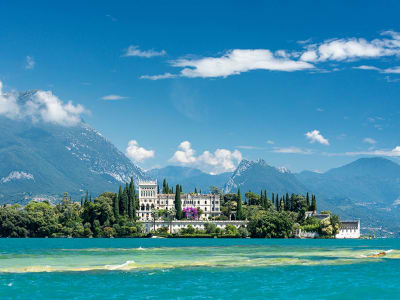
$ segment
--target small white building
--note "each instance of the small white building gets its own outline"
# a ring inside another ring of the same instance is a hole
[[[175,194],[158,194],[158,188],[157,181],[139,181],[139,209],[137,212],[138,219],[143,221],[152,220],[151,211],[154,209],[164,209],[171,210],[175,208],[174,199],[175,201]],[[200,208],[203,212],[201,219],[205,220],[211,217],[218,216],[221,214],[220,207],[220,196],[217,194],[200,194],[190,193],[186,194],[182,193],[181,195],[182,209],[191,207],[199,209]]]
[[[342,221],[341,224],[339,232],[336,236],[337,239],[356,239],[360,238],[360,220],[354,220],[352,221]]]

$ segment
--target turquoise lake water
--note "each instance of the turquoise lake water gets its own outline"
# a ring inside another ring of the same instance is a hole
[[[315,299],[400,299],[400,239],[364,240],[272,240],[250,239],[0,239],[0,299],[167,299]],[[384,257],[367,257],[383,251],[388,251]]]

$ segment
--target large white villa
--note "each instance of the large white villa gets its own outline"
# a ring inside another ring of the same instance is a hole
[[[175,208],[174,199],[175,201],[175,194],[159,194],[157,181],[139,181],[139,209],[137,212],[138,219],[144,221],[152,220],[151,211],[154,209],[166,209],[171,210]],[[220,196],[216,194],[186,193],[187,194],[181,193],[182,209],[193,207],[194,208],[201,209],[203,213],[200,217],[201,220],[206,220],[210,218],[221,214],[220,207]]]

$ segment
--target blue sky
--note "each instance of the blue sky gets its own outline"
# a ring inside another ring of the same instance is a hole
[[[69,112],[63,116],[80,115],[141,167],[146,169],[173,164],[197,167],[207,172],[216,173],[232,170],[242,158],[252,159],[263,158],[273,166],[284,166],[294,171],[309,170],[325,171],[364,156],[382,155],[398,161],[400,155],[399,117],[400,113],[400,24],[398,18],[400,2],[386,0],[384,5],[354,1],[350,4],[346,1],[333,3],[306,1],[284,5],[279,2],[257,2],[250,5],[240,1],[181,1],[63,2],[8,1],[0,3],[0,78],[3,94],[34,89],[49,91],[55,98],[48,99],[49,94],[42,94],[49,101],[57,101]],[[0,114],[4,114],[6,102],[0,95]],[[62,126],[71,126],[70,122],[64,122]]]

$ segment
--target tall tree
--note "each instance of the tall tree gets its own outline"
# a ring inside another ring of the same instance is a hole
[[[264,190],[264,194],[265,208],[267,209],[269,205],[268,202],[269,201],[267,195],[267,190]]]
[[[317,209],[316,199],[315,195],[312,195],[311,208],[312,211],[316,211]]]
[[[128,214],[128,185],[126,185],[122,193],[122,200],[121,198],[122,205],[122,209],[121,214],[126,215]]]
[[[280,209],[279,194],[276,194],[276,201],[275,199],[276,206],[276,210],[279,211]]]
[[[310,202],[309,193],[307,192],[306,196],[306,200],[307,210],[311,209],[310,208]]]
[[[194,191],[195,194],[199,193],[197,192],[197,188],[195,188]]]
[[[114,194],[113,197],[113,211],[115,219],[117,220],[119,216],[119,199],[118,194]]]
[[[118,198],[119,210],[119,214],[123,214],[123,209],[122,192],[123,194],[122,190],[122,186],[120,185],[118,193]]]
[[[288,193],[286,193],[285,198],[285,210],[290,211],[290,202]]]
[[[176,185],[175,202],[174,200],[176,214],[176,218],[179,220],[181,220],[183,217],[182,205],[181,198],[180,189],[178,184]]]
[[[168,189],[166,179],[165,177],[163,180],[163,187],[162,192],[163,194],[167,194],[168,193]]]
[[[130,218],[133,219],[136,217],[136,213],[135,198],[135,188],[133,178],[132,176],[131,179],[129,187],[128,210],[129,214],[128,212]]]
[[[275,197],[273,192],[272,194],[272,204],[274,207],[275,203]]]
[[[281,197],[280,202],[280,211],[285,211],[285,206],[284,197]]]
[[[238,188],[237,197],[237,201],[236,218],[238,220],[243,220],[244,218],[244,216],[242,204],[242,200],[241,195],[240,188]]]

